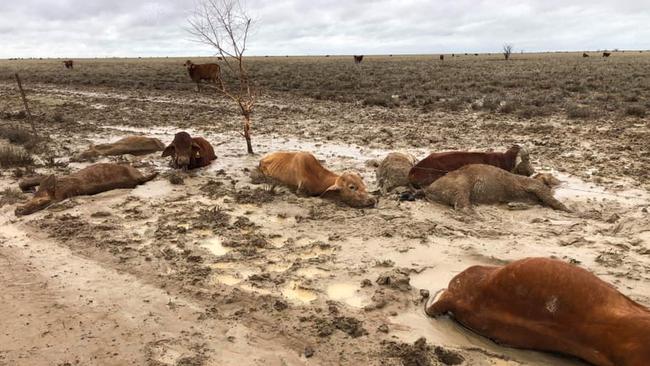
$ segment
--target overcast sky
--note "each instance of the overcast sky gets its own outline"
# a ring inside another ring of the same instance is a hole
[[[248,0],[245,5],[256,21],[249,48],[251,55],[377,54],[491,52],[498,51],[505,42],[513,43],[516,51],[623,49],[650,49],[650,0],[388,0]],[[0,57],[94,57],[117,56],[176,56],[209,55],[215,53],[209,47],[193,42],[186,30],[188,18],[196,0],[163,0],[153,1],[119,0],[0,0]]]

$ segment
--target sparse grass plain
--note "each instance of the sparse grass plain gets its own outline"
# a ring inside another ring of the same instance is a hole
[[[525,119],[537,116],[566,115],[572,118],[608,118],[625,115],[643,117],[650,106],[650,52],[628,51],[614,53],[608,58],[603,58],[600,53],[590,52],[591,57],[584,58],[581,53],[556,53],[514,54],[508,62],[499,54],[470,54],[446,55],[443,62],[435,55],[411,56],[366,56],[360,65],[355,65],[351,56],[311,57],[251,57],[247,60],[251,75],[263,93],[287,93],[319,99],[343,102],[356,102],[387,107],[406,106],[431,111],[463,111],[472,109],[511,115]],[[62,63],[55,60],[0,60],[0,70],[21,72],[26,83],[46,83],[69,85],[103,86],[134,89],[187,90],[193,88],[182,65],[185,58],[144,58],[140,59],[76,59],[75,70],[64,70]],[[13,77],[11,72],[1,72],[0,77],[8,82]],[[196,63],[216,61],[210,58],[192,58]],[[224,72],[224,79],[229,83],[231,74]]]

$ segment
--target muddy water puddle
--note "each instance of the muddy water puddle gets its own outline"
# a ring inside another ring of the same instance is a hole
[[[284,297],[293,302],[299,303],[306,304],[318,299],[318,295],[315,291],[305,287],[301,284],[299,282],[291,281],[286,286],[281,289],[281,293]]]
[[[225,255],[230,252],[231,249],[223,246],[223,242],[221,238],[217,237],[214,237],[203,240],[200,245],[205,248],[209,251],[214,255],[218,257]]]
[[[615,191],[606,188],[597,184],[586,182],[575,176],[564,173],[550,170],[548,172],[556,176],[563,183],[555,189],[555,197],[561,200],[567,200],[583,202],[588,200],[605,201],[614,201],[626,205],[650,205],[650,194],[643,190],[631,188]]]
[[[393,333],[403,341],[411,343],[421,337],[425,337],[428,342],[454,348],[483,349],[491,353],[502,355],[509,359],[510,363],[492,363],[503,365],[526,365],[530,364],[541,365],[568,366],[584,365],[578,361],[539,352],[514,349],[500,346],[486,338],[480,336],[446,316],[433,319],[425,315],[423,306],[419,311],[402,313],[390,319],[393,323],[391,327]]]
[[[166,180],[154,180],[138,186],[131,191],[130,195],[143,199],[158,199],[169,198],[175,190],[173,185]]]
[[[329,299],[341,302],[356,308],[360,308],[369,303],[369,300],[364,296],[360,294],[360,287],[358,284],[346,282],[342,282],[340,283],[333,283],[327,286],[325,293]]]

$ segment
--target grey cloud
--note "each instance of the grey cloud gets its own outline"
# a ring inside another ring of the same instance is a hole
[[[616,48],[650,49],[650,14],[646,0],[575,0],[569,3],[559,0],[482,0],[431,1],[415,0],[405,1],[385,0],[367,1],[335,0],[316,1],[304,0],[247,0],[247,8],[257,21],[249,49],[252,54],[263,55],[306,54],[496,52],[504,42],[512,42],[517,50],[535,51],[544,50],[572,50]],[[17,2],[4,1],[0,5],[0,57],[56,57],[209,55],[215,52],[208,47],[194,42],[186,31],[187,18],[196,0],[167,0],[138,2],[130,0],[65,0],[55,1],[24,0]]]

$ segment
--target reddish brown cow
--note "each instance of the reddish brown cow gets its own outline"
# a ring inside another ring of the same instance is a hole
[[[603,52],[603,57],[608,57],[612,54],[610,52]]]
[[[73,60],[65,60],[64,62],[63,60],[64,67],[67,69],[73,69],[73,64],[74,66]]]
[[[15,216],[27,215],[43,209],[52,204],[74,196],[91,195],[115,189],[133,188],[156,177],[157,173],[145,176],[132,166],[107,163],[103,163],[89,166],[70,175],[58,177],[51,175],[37,179],[28,179],[18,185],[24,190],[35,186],[39,186],[38,190],[32,199],[25,204],[15,209]]]
[[[529,161],[529,156],[527,150],[515,145],[503,153],[493,152],[475,152],[453,151],[434,153],[431,154],[416,164],[409,172],[409,182],[416,187],[425,187],[446,174],[463,166],[471,164],[484,164],[496,166],[500,168],[517,174],[529,176],[532,175],[533,171]],[[522,161],[517,165],[518,158]]]
[[[197,91],[200,91],[200,84],[201,80],[205,80],[211,82],[218,83],[221,88],[220,65],[215,63],[201,64],[194,64],[191,60],[187,60],[184,65],[187,69],[190,77],[197,85]]]
[[[447,288],[426,306],[426,313],[432,317],[448,313],[465,326],[484,336],[513,347],[556,352],[575,356],[598,366],[646,366],[650,361],[650,309],[638,304],[619,292],[615,288],[584,269],[557,260],[542,258],[527,258],[501,267],[483,266],[470,267],[453,278]]]
[[[208,141],[201,137],[192,137],[186,132],[183,131],[176,134],[171,144],[166,147],[162,153],[162,157],[172,156],[172,166],[176,168],[180,168],[184,170],[203,167],[208,165],[217,158],[212,146]]]
[[[275,152],[263,157],[260,161],[258,169],[262,175],[274,184],[282,184],[294,189],[298,192],[313,196],[330,197],[341,201],[353,207],[370,207],[376,204],[375,198],[369,195],[362,179],[357,172],[345,172],[341,174],[336,174],[322,166],[318,160],[309,152]]]
[[[353,55],[355,64],[360,64],[362,61],[364,56],[362,55]]]

